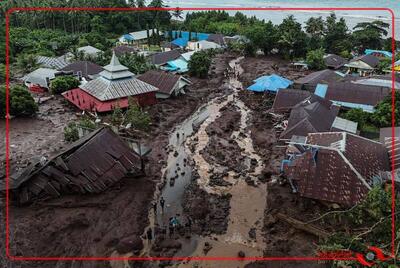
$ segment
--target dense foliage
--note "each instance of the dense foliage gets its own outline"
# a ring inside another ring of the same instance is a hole
[[[65,141],[71,142],[75,141],[79,139],[79,133],[78,128],[83,128],[90,129],[92,130],[96,128],[96,123],[95,123],[88,118],[84,117],[82,118],[76,122],[70,122],[64,129],[64,137]]]
[[[390,253],[391,237],[391,208],[392,204],[390,187],[386,190],[379,186],[372,189],[361,203],[354,207],[344,212],[339,212],[331,214],[324,218],[324,222],[334,223],[340,225],[342,230],[349,230],[349,232],[335,232],[319,247],[323,251],[346,250],[351,250],[357,252],[364,253],[368,252],[367,246],[374,246]],[[394,261],[393,259],[388,262],[379,264],[379,267],[388,267]],[[343,267],[344,263],[339,261],[334,261],[334,267]],[[400,233],[397,227],[396,240],[400,239]],[[351,266],[356,264],[356,262],[347,262],[346,264]],[[399,199],[397,203],[396,211],[399,211]]]
[[[370,120],[370,116],[371,114],[367,112],[365,112],[360,108],[354,108],[356,109],[351,109],[345,113],[343,117],[348,120],[359,123],[358,124],[358,128],[360,129],[363,129],[364,125]]]
[[[79,80],[78,80],[73,76],[67,75],[69,76],[59,76],[52,80],[50,86],[50,90],[52,94],[60,94],[64,92],[78,87],[80,83]]]
[[[124,123],[129,124],[138,129],[145,130],[146,130],[150,127],[151,119],[150,115],[146,112],[141,109],[133,99],[129,99],[129,107],[125,115],[125,119]]]
[[[324,52],[322,48],[319,49],[308,51],[306,58],[306,62],[310,70],[321,70],[326,68],[325,62],[324,59]]]
[[[208,52],[206,51],[198,51],[200,52],[195,52],[190,59],[188,64],[189,74],[196,77],[203,78],[207,77],[209,68],[211,64],[211,58]]]
[[[376,126],[381,127],[391,127],[392,125],[392,96],[390,95],[377,105],[375,110],[373,114],[371,116],[371,120]],[[399,125],[398,124],[400,117],[400,93],[396,91],[395,96],[395,102],[394,106],[395,116],[395,125]]]
[[[14,86],[9,88],[9,112],[11,116],[30,116],[35,114],[38,109],[38,107],[30,93],[24,88],[20,86]],[[3,119],[6,115],[6,87],[1,85],[0,90],[0,115]]]

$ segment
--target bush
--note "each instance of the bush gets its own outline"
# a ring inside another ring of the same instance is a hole
[[[367,122],[368,121],[371,114],[367,112],[365,112],[360,108],[355,108],[357,109],[352,109],[348,111],[344,114],[344,118],[358,123],[358,127],[359,129],[363,129],[364,126]]]
[[[308,52],[306,58],[306,62],[310,70],[321,70],[326,68],[325,62],[324,59],[324,50],[322,49],[317,49]]]
[[[388,96],[381,102],[375,107],[375,111],[374,112],[371,116],[371,121],[379,127],[391,127],[392,125],[392,98],[391,94]],[[400,101],[400,93],[396,91],[395,96],[395,103],[394,107],[395,113],[395,125],[398,125],[400,118],[400,107],[399,109]]]
[[[211,58],[209,54],[205,51],[198,51],[200,52],[195,52],[192,56],[188,64],[189,74],[200,78],[204,78],[207,77],[209,68],[211,64]]]
[[[134,101],[130,100],[130,104],[128,109],[126,113],[126,116],[125,123],[131,123],[134,127],[139,129],[146,130],[150,127],[151,119],[147,112],[142,111],[141,109]]]
[[[30,93],[24,88],[20,86],[15,86],[10,88],[9,95],[9,111],[10,115],[15,116],[29,116],[33,115],[38,111],[38,107]],[[5,118],[6,112],[6,87],[3,85],[0,89],[0,116]]]
[[[0,64],[0,83],[5,83],[6,77],[6,69],[4,64]]]
[[[71,89],[77,88],[78,87],[80,83],[75,77],[71,76],[59,76],[57,77],[51,81],[50,88],[51,93],[54,94],[60,94]]]
[[[93,129],[93,131],[96,127],[96,123],[87,118],[83,118],[76,122],[70,122],[64,129],[64,135],[65,141],[71,142],[75,141],[79,139],[79,136],[78,127],[88,128],[89,129]]]

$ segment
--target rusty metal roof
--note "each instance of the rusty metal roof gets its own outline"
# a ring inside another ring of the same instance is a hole
[[[16,197],[22,204],[41,196],[46,196],[57,197],[63,194],[72,193],[98,193],[103,191],[116,182],[122,179],[128,174],[135,176],[142,174],[141,165],[141,158],[116,134],[110,128],[101,128],[86,136],[71,145],[65,150],[48,161],[42,166],[36,163],[29,167],[26,172],[14,180],[10,187],[16,193]],[[0,190],[5,190],[5,185],[0,185]]]
[[[286,166],[284,169],[286,176],[294,182],[300,195],[311,198],[351,206],[361,201],[372,187],[375,177],[379,176],[380,172],[389,170],[388,156],[384,147],[380,143],[352,134],[344,132],[330,132],[326,133],[313,133],[308,135],[307,140],[308,150],[304,153],[295,157],[291,164]]]

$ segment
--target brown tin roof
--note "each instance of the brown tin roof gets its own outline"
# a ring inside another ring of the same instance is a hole
[[[330,54],[325,57],[324,58],[325,65],[330,68],[337,69],[338,69],[342,67],[349,61],[344,58],[335,54]]]
[[[119,45],[121,46],[117,46],[112,50],[115,52],[116,56],[123,56],[121,55],[132,53],[137,51],[138,50],[134,47],[126,45]]]
[[[377,57],[370,54],[366,55],[362,55],[352,59],[351,61],[350,59],[350,63],[357,61],[361,61],[367,64],[373,68],[376,68],[378,65],[380,61]]]
[[[22,175],[10,182],[10,189],[16,190],[17,198],[22,204],[41,196],[46,196],[57,197],[63,194],[72,193],[98,193],[103,191],[129,174],[133,176],[141,175],[141,159],[122,139],[109,128],[101,128],[84,137],[72,144],[65,150],[49,160],[42,166],[38,163],[34,163]],[[1,191],[5,188],[0,185]]]
[[[329,69],[325,69],[320,71],[314,72],[306,76],[296,80],[295,83],[298,84],[303,84],[316,85],[320,83],[324,83],[327,84],[331,82],[335,82],[339,81],[343,79],[343,77],[338,74],[334,71]]]
[[[72,71],[74,75],[77,75],[80,71],[82,76],[86,78],[90,78],[89,76],[95,75],[98,74],[103,71],[103,67],[99,65],[89,61],[76,61],[62,68],[61,71]]]
[[[161,65],[165,64],[169,61],[175,60],[176,59],[181,56],[181,52],[178,50],[170,50],[172,51],[162,52],[158,53],[151,56],[151,62],[156,65]]]
[[[385,171],[389,169],[388,157],[385,148],[379,143],[353,134],[342,132],[330,132],[326,133],[313,133],[308,135],[307,139],[307,143],[311,147],[304,153],[296,157],[291,164],[285,167],[285,175],[294,182],[300,195],[310,198],[342,204],[347,206],[351,206],[361,201],[373,185],[374,178],[380,174],[380,171]]]
[[[277,92],[272,108],[275,112],[282,111],[287,111],[291,109],[297,104],[305,99],[311,95],[309,91],[293,89],[282,89]]]
[[[170,95],[176,84],[179,80],[180,80],[181,76],[175,75],[173,74],[155,70],[150,70],[136,78],[155,87],[159,89],[158,93],[159,92],[161,92]]]

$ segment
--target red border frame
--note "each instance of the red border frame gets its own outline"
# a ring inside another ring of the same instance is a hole
[[[288,257],[247,257],[243,258],[235,257],[86,257],[29,257],[13,256],[10,254],[9,219],[9,119],[7,115],[6,120],[6,257],[13,261],[71,261],[75,260],[86,261],[101,261],[126,260],[141,261],[164,260],[174,260],[178,261],[187,260],[215,260],[219,261],[230,260],[265,261],[315,261],[338,260],[348,260],[357,261],[358,257],[300,257],[296,256]],[[105,7],[70,7],[25,7],[23,8],[11,8],[6,11],[6,107],[6,113],[8,116],[9,110],[9,30],[9,26],[10,15],[16,11],[120,11],[124,12],[135,11],[173,11],[177,7],[157,8],[153,7],[135,8]],[[215,7],[207,8],[179,8],[184,11],[205,11],[209,10],[240,11],[317,11],[325,10],[326,11],[338,11],[342,10],[353,11],[388,11],[391,15],[392,29],[391,33],[392,41],[392,70],[394,70],[395,54],[395,15],[393,10],[389,8],[356,8],[352,7],[332,8],[327,7],[323,8],[257,8],[253,7],[245,8],[228,7],[222,8]],[[391,256],[393,258],[395,254],[395,205],[394,168],[395,164],[394,155],[394,139],[392,139],[392,161],[391,165],[392,169],[392,227]],[[395,73],[392,71],[392,138],[395,134],[394,128],[395,126]]]

